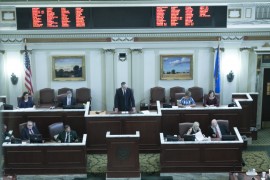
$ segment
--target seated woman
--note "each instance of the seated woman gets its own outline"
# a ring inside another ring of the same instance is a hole
[[[219,104],[217,97],[215,96],[215,92],[212,90],[210,90],[207,97],[204,99],[204,101],[203,105],[206,107],[213,106],[217,106],[218,108]]]
[[[186,91],[185,94],[185,96],[181,98],[178,102],[178,106],[181,107],[189,106],[191,107],[195,107],[196,105],[195,101],[194,100],[191,96],[191,92],[190,91]]]
[[[19,102],[19,108],[30,108],[35,107],[34,102],[33,104],[32,98],[29,98],[29,94],[28,92],[24,92]]]
[[[192,126],[187,132],[186,134],[188,135],[195,134],[200,131],[201,131],[200,127],[199,126],[199,122],[195,121]]]

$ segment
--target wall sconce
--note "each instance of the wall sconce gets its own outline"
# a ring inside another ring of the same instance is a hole
[[[234,78],[234,75],[232,71],[229,71],[231,72],[227,74],[227,80],[228,82],[232,82]]]
[[[16,85],[18,81],[18,77],[13,73],[11,75],[11,81],[13,85]]]
[[[123,62],[124,61],[126,60],[126,53],[119,53],[119,60]]]

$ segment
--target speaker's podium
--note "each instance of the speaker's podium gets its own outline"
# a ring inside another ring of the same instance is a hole
[[[120,178],[129,178],[140,179],[140,175],[139,154],[138,143],[140,136],[140,135],[139,131],[136,131],[136,134],[124,134],[118,135],[110,134],[110,132],[106,132],[107,150],[107,160],[108,158],[107,167],[107,179]]]

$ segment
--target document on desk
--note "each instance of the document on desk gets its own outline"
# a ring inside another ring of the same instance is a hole
[[[150,114],[150,111],[148,110],[147,110],[140,111],[144,114]]]
[[[200,131],[196,133],[195,132],[195,137],[197,141],[201,141],[204,140],[204,137],[201,131]]]

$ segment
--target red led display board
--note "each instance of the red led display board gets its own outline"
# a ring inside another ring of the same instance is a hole
[[[227,6],[159,6],[157,7],[43,7],[21,8],[16,8],[17,22],[17,30],[42,29],[112,29],[135,28],[226,28],[227,20]]]

